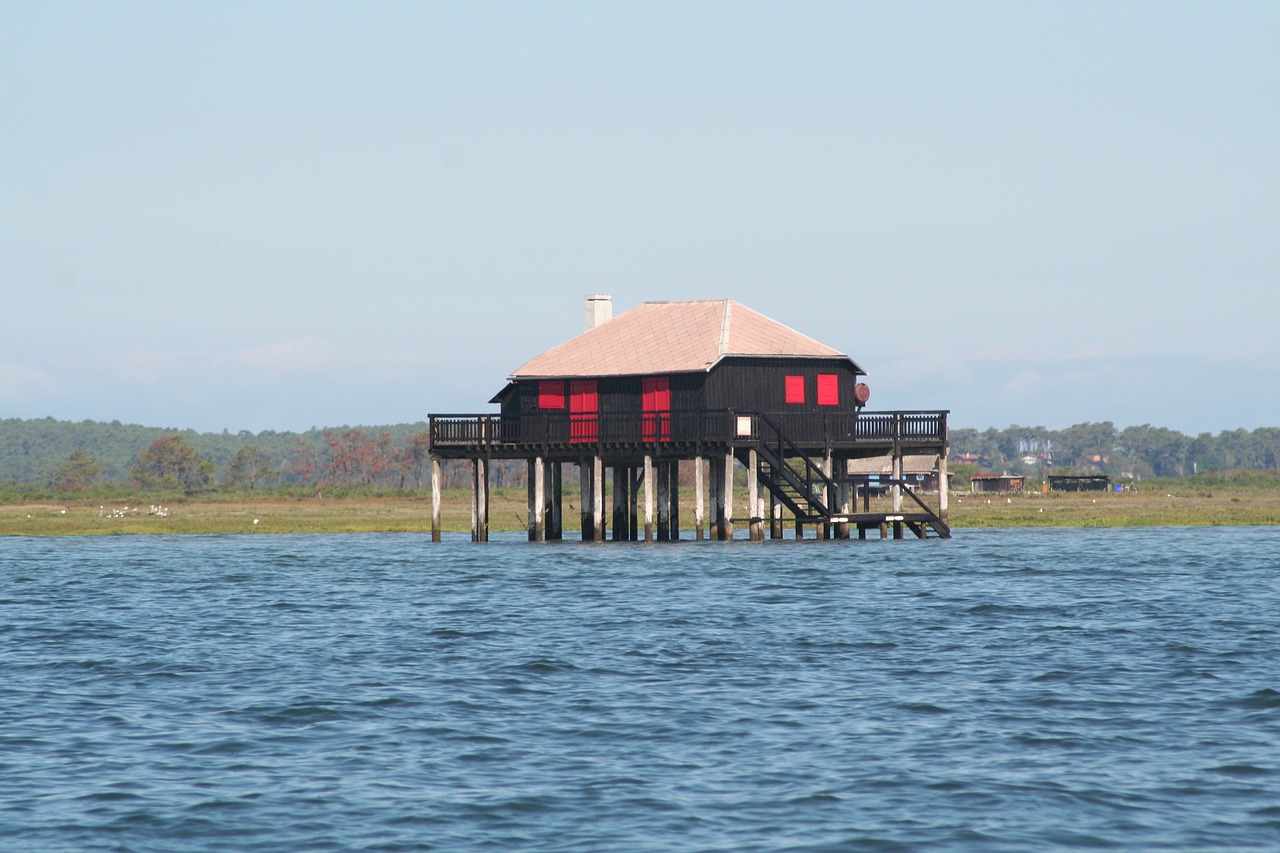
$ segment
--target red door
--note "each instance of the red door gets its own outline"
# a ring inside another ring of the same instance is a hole
[[[669,378],[664,377],[642,379],[642,400],[643,440],[648,441],[670,441],[670,397]]]
[[[598,402],[597,383],[593,380],[576,380],[570,382],[570,436],[572,442],[595,442],[598,436]]]

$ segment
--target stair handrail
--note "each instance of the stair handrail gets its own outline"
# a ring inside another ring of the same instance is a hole
[[[889,485],[895,485],[901,487],[904,492],[939,526],[949,532],[949,527],[934,510],[927,505],[919,496],[915,494],[915,491],[908,482],[902,479],[898,479],[886,478],[883,482]]]
[[[793,487],[801,488],[800,476],[787,460],[786,450],[791,450],[794,456],[804,460],[804,497],[809,504],[819,510],[822,515],[830,515],[830,511],[826,505],[826,501],[818,499],[814,494],[814,477],[820,480],[824,487],[824,494],[828,499],[837,494],[835,481],[811,460],[781,429],[767,414],[756,412],[757,422],[767,425],[777,438],[777,449],[776,456],[777,464],[784,477],[790,475]],[[763,432],[758,439],[761,449],[773,454],[773,450],[766,441]]]

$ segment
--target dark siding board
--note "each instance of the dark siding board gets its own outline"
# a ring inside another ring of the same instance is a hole
[[[725,360],[709,373],[671,373],[671,407],[674,412],[720,411],[731,410],[794,414],[835,415],[856,411],[854,389],[858,377],[849,361],[842,359],[773,359],[742,358]],[[644,376],[603,376],[596,379],[601,414],[640,413],[642,409],[642,385]],[[538,414],[538,380],[519,380],[501,410],[504,415]],[[817,377],[821,372],[838,376],[839,405],[817,405]],[[785,378],[789,374],[806,378],[805,404],[786,404],[785,399]]]
[[[823,414],[855,411],[854,387],[858,377],[848,360],[838,359],[726,359],[710,373],[707,383],[707,406],[711,409],[734,409],[748,411],[810,413]],[[839,405],[834,406],[818,406],[817,401],[817,377],[819,373],[835,374],[838,378]],[[787,404],[785,397],[785,378],[788,374],[805,377],[805,404]]]
[[[671,403],[673,411],[701,411],[706,409],[705,387],[707,375],[703,373],[696,374],[676,374],[671,377]]]

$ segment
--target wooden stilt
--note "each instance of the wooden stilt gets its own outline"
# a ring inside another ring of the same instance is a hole
[[[705,500],[704,489],[704,469],[703,458],[699,455],[694,457],[693,471],[695,491],[694,512],[695,537],[696,541],[704,540],[705,528],[704,504]]]
[[[629,537],[630,523],[628,516],[630,478],[628,469],[620,466],[613,466],[613,511],[612,515],[613,541],[624,541]]]
[[[734,505],[733,501],[734,459],[733,451],[729,449],[724,455],[723,470],[722,470],[724,482],[721,491],[721,498],[723,505],[724,532],[722,537],[723,541],[732,541],[734,536],[733,511]]]
[[[629,541],[639,541],[641,530],[641,492],[643,468],[638,466],[628,469],[630,501],[628,507],[629,528],[627,537]]]
[[[820,526],[820,538],[827,540],[833,539],[833,526],[829,520],[824,520]],[[825,476],[830,480],[832,472],[832,455],[829,449],[822,460],[822,470]],[[830,493],[830,489],[824,484],[821,491],[823,504],[830,510],[837,496]]]
[[[770,494],[770,538],[774,540],[779,540],[783,538],[783,505],[776,495]]]
[[[431,469],[432,511],[432,542],[436,543],[441,542],[442,534],[442,473],[440,459],[433,455],[430,457]]]
[[[900,483],[902,476],[902,455],[901,448],[895,447],[893,452],[892,459],[891,475],[894,482],[891,487],[892,505],[892,513],[899,514],[902,510],[902,495]]]
[[[749,534],[750,541],[763,541],[763,524],[760,515],[760,508],[758,474],[758,451],[752,447],[748,452],[747,477],[747,498]]]
[[[678,461],[670,461],[669,466],[668,482],[669,498],[669,535],[670,541],[680,541],[680,469]]]
[[[605,497],[604,476],[603,472],[604,468],[602,458],[594,455],[591,459],[591,470],[593,502],[592,506],[593,522],[593,541],[603,542],[605,538],[605,520],[604,509]]]
[[[595,457],[587,457],[579,461],[580,503],[580,524],[582,541],[595,541],[595,505],[599,499],[596,492],[594,475]]]
[[[724,522],[723,518],[724,508],[723,500],[721,496],[724,481],[723,468],[723,457],[717,454],[708,459],[709,490],[710,508],[710,538],[714,541],[722,541],[724,532]]]
[[[655,465],[657,505],[657,518],[656,537],[657,541],[671,541],[671,503],[670,499],[671,477],[671,462],[661,461]]]
[[[938,458],[937,466],[938,476],[939,518],[944,524],[948,524],[949,490],[947,452],[945,448]]]
[[[545,463],[542,457],[535,457],[527,462],[528,474],[528,511],[527,524],[529,542],[543,542],[545,537]]]
[[[475,458],[473,462],[472,515],[472,541],[481,542],[487,542],[489,530],[488,517],[489,508],[488,485],[488,471],[487,460],[483,458]]]
[[[563,464],[559,462],[551,462],[548,468],[549,482],[547,507],[545,519],[546,529],[546,540],[551,541],[559,541],[563,539],[562,530]]]
[[[835,469],[840,475],[837,485],[838,499],[838,512],[845,517],[852,512],[852,485],[848,478],[848,462],[846,457],[837,457],[835,465]],[[838,539],[846,540],[850,538],[850,524],[846,521],[837,523],[835,527],[835,534]]]
[[[647,453],[644,457],[642,473],[643,484],[643,529],[644,541],[651,543],[655,538],[655,478],[653,457]]]

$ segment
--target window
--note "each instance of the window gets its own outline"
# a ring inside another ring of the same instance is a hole
[[[803,376],[797,376],[789,375],[785,377],[785,402],[788,404],[803,404],[805,401],[805,384]]]
[[[817,404],[821,406],[834,406],[839,404],[838,375],[834,374],[818,374],[817,379]]]
[[[538,399],[538,406],[539,410],[565,409],[565,382],[556,380],[544,380],[539,382]]]

